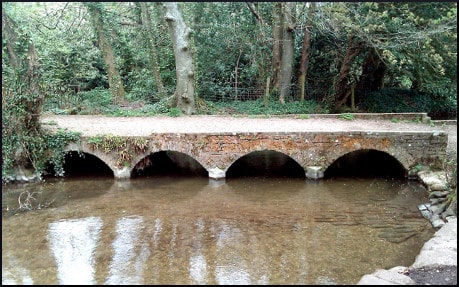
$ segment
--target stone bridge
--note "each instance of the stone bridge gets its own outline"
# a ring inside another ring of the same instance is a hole
[[[80,143],[71,143],[66,147],[65,151],[76,151],[91,154],[103,161],[112,171],[116,179],[129,179],[137,166],[154,153],[162,151],[172,151],[182,153],[197,161],[208,172],[209,178],[216,179],[224,178],[229,167],[242,157],[257,151],[273,151],[281,153],[296,161],[303,168],[307,178],[318,179],[324,177],[324,173],[330,165],[343,156],[356,151],[369,150],[374,150],[385,153],[400,163],[406,171],[406,175],[419,164],[440,168],[445,157],[448,138],[446,133],[435,131],[336,131],[332,132],[307,131],[303,132],[264,132],[206,133],[154,133],[148,136],[131,136],[127,137],[110,135],[96,137],[82,136]]]

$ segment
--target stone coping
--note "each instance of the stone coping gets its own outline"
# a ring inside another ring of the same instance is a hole
[[[457,120],[432,120],[432,124],[433,122],[435,126],[448,125],[457,125]]]
[[[394,118],[401,120],[419,120],[430,119],[427,113],[364,113],[342,112],[344,113],[326,114],[310,114],[306,113],[302,114],[275,115],[253,115],[250,117],[261,118],[266,118],[275,117],[280,118],[284,117],[288,118],[292,117],[295,118],[302,117],[306,115],[310,118],[340,118],[344,114],[348,115],[352,115],[356,119],[372,119],[376,120],[380,119],[385,120],[390,120]],[[246,115],[234,115],[234,117],[242,117]]]

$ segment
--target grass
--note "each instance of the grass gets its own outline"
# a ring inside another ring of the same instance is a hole
[[[339,118],[342,119],[351,121],[355,119],[354,115],[349,113],[343,113],[339,115]]]

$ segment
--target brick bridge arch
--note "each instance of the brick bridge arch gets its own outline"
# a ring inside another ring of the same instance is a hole
[[[81,152],[93,155],[107,165],[112,171],[115,178],[117,178],[116,172],[118,169],[116,165],[116,162],[112,155],[108,154],[105,153],[99,150],[94,150],[87,145],[87,144],[83,142],[78,144],[74,143],[70,143],[66,146],[64,148],[64,152]]]

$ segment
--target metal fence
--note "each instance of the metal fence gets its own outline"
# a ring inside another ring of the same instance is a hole
[[[200,97],[213,102],[219,102],[242,101],[252,101],[265,98],[266,90],[263,88],[222,88],[217,92],[206,92],[200,95]],[[292,87],[285,96],[285,102],[298,101],[301,99],[301,90],[297,87]],[[312,92],[309,88],[305,92],[305,100],[314,100],[318,97],[314,97]],[[268,95],[270,99],[278,99],[280,95],[280,91],[276,90],[274,91],[270,91]]]

